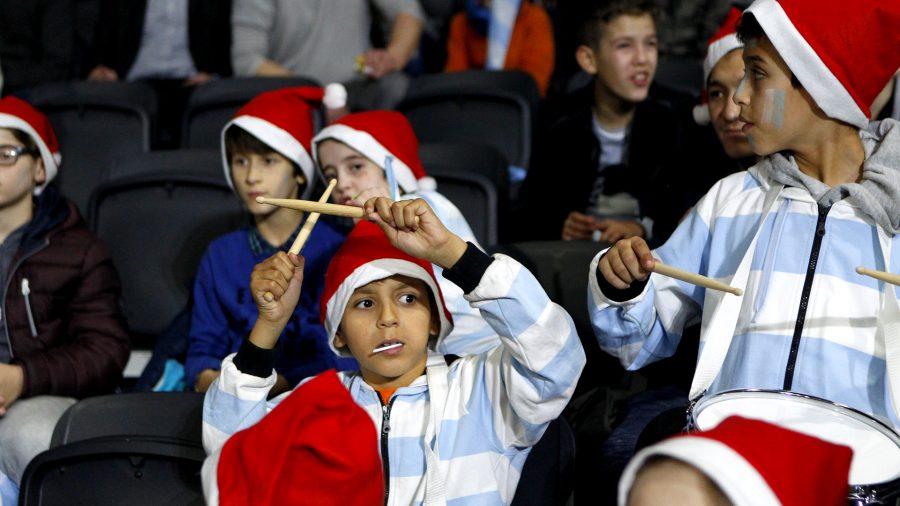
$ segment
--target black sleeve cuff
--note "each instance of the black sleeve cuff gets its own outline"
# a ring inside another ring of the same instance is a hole
[[[477,287],[487,269],[493,261],[493,258],[482,251],[476,246],[470,242],[467,242],[467,249],[459,260],[449,269],[444,269],[443,274],[444,278],[452,282],[460,287],[464,293],[469,293]]]
[[[233,362],[240,372],[262,378],[266,378],[270,376],[273,370],[277,356],[276,349],[266,349],[258,347],[247,339],[245,339],[242,344],[233,360]]]
[[[649,277],[642,281],[634,281],[627,289],[620,289],[615,287],[609,283],[600,271],[599,262],[596,271],[597,285],[601,292],[609,299],[616,302],[624,302],[633,299],[641,294],[649,281]]]

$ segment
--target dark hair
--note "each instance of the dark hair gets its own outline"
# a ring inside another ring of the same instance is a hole
[[[23,144],[25,148],[25,152],[33,156],[37,156],[40,152],[36,142],[30,135],[23,131],[15,128],[7,127],[2,127],[11,132],[11,133],[19,142]]]
[[[580,22],[576,34],[578,44],[594,48],[598,45],[602,37],[602,26],[621,16],[628,15],[633,16],[650,15],[656,23],[658,10],[653,0],[589,0],[581,10]]]
[[[736,35],[741,42],[746,45],[751,42],[758,41],[766,35],[763,29],[752,13],[744,13],[741,18],[736,30]],[[795,89],[799,89],[803,86],[789,67],[791,83]]]
[[[249,154],[255,154],[263,156],[273,153],[282,154],[278,151],[237,125],[232,125],[225,131],[225,141],[226,157],[230,161],[234,153]],[[304,175],[296,162],[290,160],[293,166],[295,175]]]

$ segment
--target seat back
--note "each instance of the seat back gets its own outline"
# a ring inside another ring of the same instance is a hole
[[[199,260],[211,240],[244,224],[246,220],[240,201],[221,176],[189,170],[174,170],[170,168],[159,172],[139,174],[112,181],[100,187],[91,198],[89,222],[97,234],[107,242],[114,263],[122,279],[123,311],[132,334],[132,344],[137,347],[152,348],[152,341],[186,305]]]
[[[21,96],[48,116],[59,140],[62,159],[59,173],[55,181],[62,193],[78,206],[82,214],[86,214],[91,192],[107,179],[110,163],[116,157],[137,155],[149,151],[157,102],[155,92],[144,83],[122,82],[67,82],[47,84],[24,91]]]
[[[511,506],[529,506],[566,505],[574,487],[574,469],[576,445],[575,434],[565,418],[561,417],[550,422],[541,439],[532,449],[522,469],[519,482]]]
[[[135,393],[101,396],[82,400],[68,409],[57,424],[49,450],[38,455],[27,467],[20,486],[20,504],[29,506],[121,504],[138,505],[203,505],[203,498],[199,473],[205,456],[201,439],[202,395],[194,393]]]
[[[500,151],[511,164],[527,169],[530,156],[531,139],[540,95],[532,76],[520,71],[495,71],[475,70],[470,71],[426,75],[418,78],[412,82],[405,98],[397,108],[408,117],[421,142],[449,142],[491,145]]]
[[[184,115],[182,133],[182,146],[192,148],[209,148],[220,149],[222,129],[239,109],[258,94],[280,88],[302,86],[320,86],[318,82],[311,78],[297,76],[276,78],[268,77],[243,77],[214,80],[197,87],[191,95]]]
[[[497,243],[497,218],[498,200],[496,187],[488,177],[477,173],[465,173],[436,166],[428,170],[428,174],[436,180],[438,191],[454,204],[461,212],[466,219],[475,237],[483,247]]]

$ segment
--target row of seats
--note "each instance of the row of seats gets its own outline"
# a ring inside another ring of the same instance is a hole
[[[149,151],[155,122],[157,102],[153,90],[142,83],[116,82],[68,82],[51,84],[29,90],[21,96],[49,116],[59,138],[64,160],[57,182],[63,192],[85,212],[91,194],[98,184],[107,179],[113,161]],[[471,71],[458,73],[427,75],[415,80],[400,108],[408,117],[421,141],[427,143],[443,142],[488,145],[499,151],[508,163],[527,169],[539,95],[531,76],[519,71]],[[199,86],[192,94],[184,114],[182,147],[191,148],[220,149],[222,128],[240,107],[261,92],[289,86],[318,85],[315,81],[300,77],[285,78],[241,78],[221,79]]]

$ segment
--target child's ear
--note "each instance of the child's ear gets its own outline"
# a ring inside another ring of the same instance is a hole
[[[300,187],[307,183],[307,181],[306,177],[302,174],[299,173],[295,175],[295,179]]]
[[[333,340],[334,347],[338,349],[343,348],[347,346],[347,344],[342,335],[340,328],[338,328],[335,333]]]
[[[35,157],[36,163],[34,175],[34,181],[36,185],[42,185],[46,180],[47,175],[42,156],[37,156],[39,157]]]
[[[576,60],[582,70],[591,75],[595,75],[597,71],[596,57],[593,49],[586,45],[579,45],[576,50],[575,54]]]

